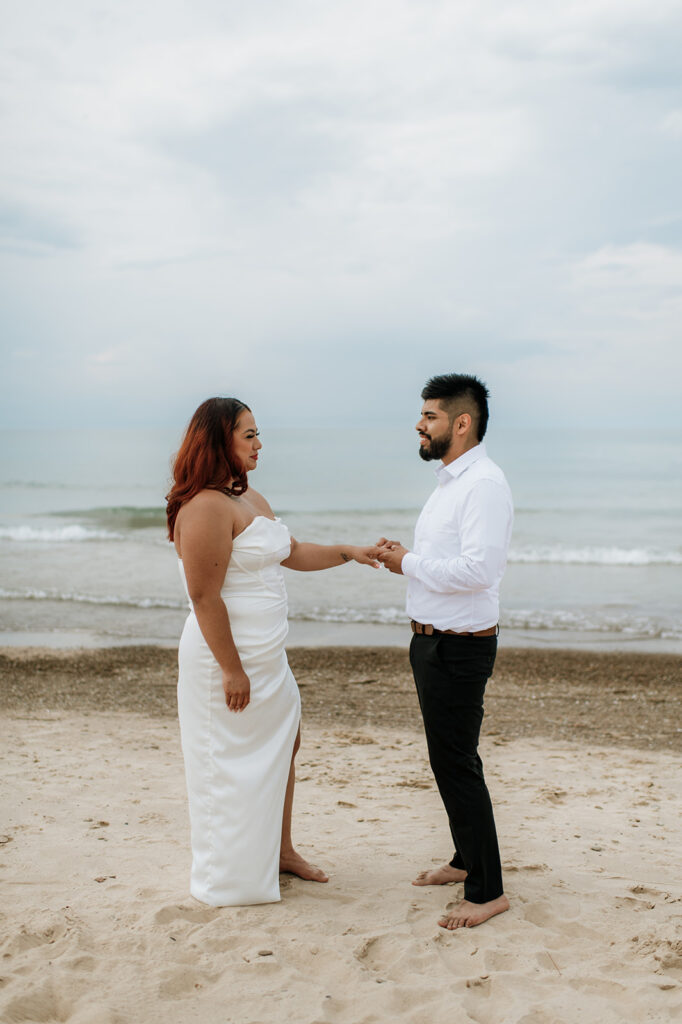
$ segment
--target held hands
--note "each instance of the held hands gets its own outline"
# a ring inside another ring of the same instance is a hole
[[[346,554],[361,564],[365,564],[378,569],[382,565],[393,573],[402,574],[401,562],[408,550],[397,541],[393,541],[382,537],[375,545],[367,547],[349,547]],[[342,557],[347,560],[345,552]]]
[[[408,549],[403,546],[399,541],[391,540],[382,537],[377,543],[376,547],[372,549],[380,563],[386,568],[393,573],[402,575],[402,562],[404,555],[408,553]]]
[[[223,670],[223,687],[225,694],[226,704],[229,710],[237,712],[245,709],[250,701],[250,682],[248,677],[241,667],[229,671]]]
[[[377,561],[378,550],[377,546],[350,546],[341,556],[346,560],[345,554],[349,555],[351,559],[361,564],[367,565],[377,569],[381,567],[379,561]]]

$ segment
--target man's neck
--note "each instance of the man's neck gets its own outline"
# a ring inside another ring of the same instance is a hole
[[[468,451],[476,447],[481,443],[477,440],[461,441],[459,444],[455,444],[455,438],[447,453],[442,460],[443,465],[449,465]]]

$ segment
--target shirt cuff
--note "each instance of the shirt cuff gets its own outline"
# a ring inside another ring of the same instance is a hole
[[[417,574],[417,568],[419,561],[419,556],[413,552],[407,552],[403,557],[401,564],[401,567],[403,575],[416,578]]]

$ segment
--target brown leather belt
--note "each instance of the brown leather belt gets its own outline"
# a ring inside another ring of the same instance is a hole
[[[433,635],[449,635],[471,637],[486,637],[499,635],[499,626],[497,625],[481,630],[473,632],[459,632],[452,630],[441,630],[437,629],[431,624],[423,624],[411,619],[411,629],[414,634],[430,636]]]

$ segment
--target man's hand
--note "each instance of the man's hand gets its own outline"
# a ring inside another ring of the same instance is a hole
[[[391,572],[402,575],[402,569],[401,565],[404,555],[409,551],[398,541],[393,541],[382,537],[377,544],[377,559]]]

